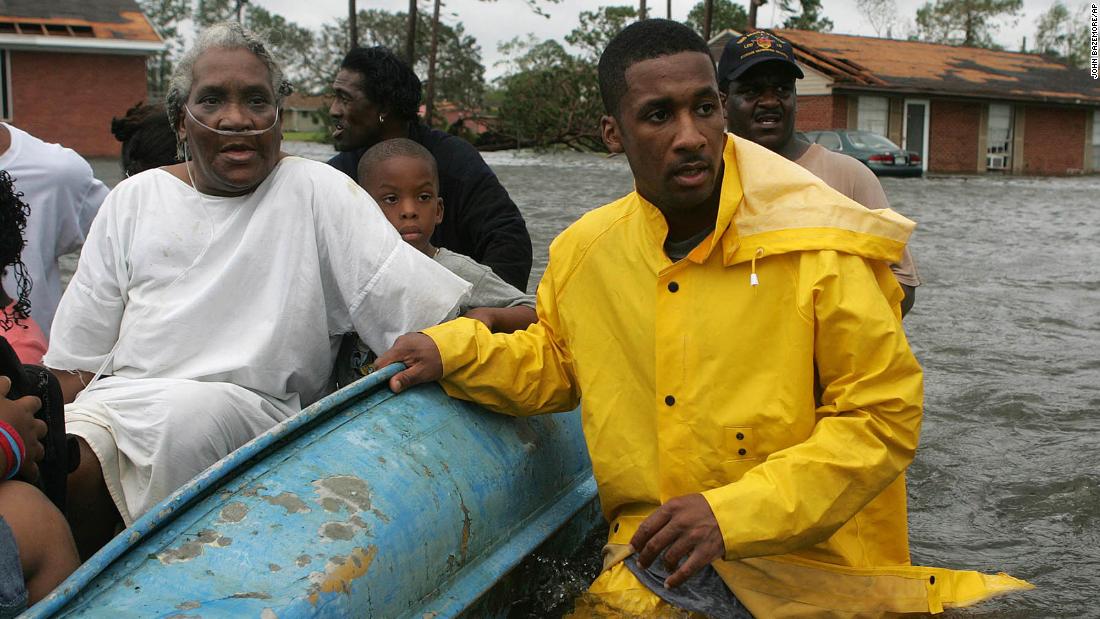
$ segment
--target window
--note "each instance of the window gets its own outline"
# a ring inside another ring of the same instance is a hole
[[[1011,168],[1012,129],[1013,119],[1011,106],[1007,104],[990,104],[988,112],[987,143],[987,170],[1005,170]]]
[[[886,138],[878,134],[862,131],[848,132],[847,136],[853,147],[857,149],[874,150],[887,150],[894,151],[899,150],[898,146]]]
[[[1093,114],[1093,120],[1091,141],[1092,151],[1092,170],[1100,170],[1100,110],[1095,110]]]
[[[823,132],[817,136],[817,143],[827,149],[834,151],[840,151],[842,148],[841,140],[837,134],[832,132]]]
[[[886,97],[876,97],[862,96],[858,98],[857,117],[857,129],[864,131],[868,131],[885,136],[888,130],[889,103]]]

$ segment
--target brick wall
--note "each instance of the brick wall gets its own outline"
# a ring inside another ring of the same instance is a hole
[[[805,131],[842,128],[847,128],[847,97],[843,95],[798,95],[798,108],[796,130]]]
[[[128,108],[146,98],[145,56],[12,51],[11,58],[12,124],[45,141],[58,143],[75,150],[83,156],[118,156],[121,147],[110,132],[111,117],[123,115]]]
[[[798,109],[797,114],[796,129],[802,131],[822,130],[836,128],[832,123],[833,113],[833,95],[800,95],[797,99]]]
[[[1025,114],[1025,120],[1022,173],[1026,174],[1043,175],[1062,175],[1081,171],[1085,165],[1083,159],[1085,146],[1087,122],[1087,111],[1062,108],[1027,106]]]
[[[932,100],[930,111],[929,144],[929,154],[928,171],[933,172],[958,173],[979,173],[977,166],[978,136],[983,104],[940,100]]]

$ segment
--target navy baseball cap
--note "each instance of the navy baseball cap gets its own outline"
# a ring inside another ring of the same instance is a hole
[[[765,31],[755,31],[730,40],[726,45],[718,64],[718,78],[720,85],[736,79],[751,67],[765,61],[780,61],[789,64],[797,78],[802,79],[805,75],[796,62],[791,44]]]

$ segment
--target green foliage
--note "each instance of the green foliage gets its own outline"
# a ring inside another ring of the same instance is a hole
[[[237,0],[198,0],[193,16],[196,31],[200,30],[212,24],[225,21],[236,20],[237,12]],[[248,11],[252,8],[249,4]]]
[[[481,49],[474,37],[466,33],[462,22],[452,24],[440,23],[436,69],[436,101],[448,101],[471,108],[480,106],[485,87],[484,68],[481,62]],[[408,14],[402,12],[392,13],[376,9],[358,11],[357,20],[360,46],[382,45],[403,58],[408,28]],[[309,85],[314,89],[327,87],[346,51],[347,20],[341,19],[324,27],[314,49],[314,58],[310,61],[319,69]],[[423,81],[427,76],[431,29],[431,15],[418,10],[415,47],[417,61],[412,68]]]
[[[746,9],[740,4],[735,3],[731,0],[713,0],[711,23],[711,35],[716,34],[728,29],[744,32],[747,27],[748,17]],[[700,1],[693,6],[689,13],[685,23],[702,35],[704,30],[705,10],[705,1]]]
[[[314,63],[313,53],[315,45],[314,33],[309,29],[288,21],[283,17],[256,5],[250,5],[245,17],[245,26],[265,37],[269,43],[269,50],[281,63],[288,79],[298,91],[317,92],[307,87],[311,74],[308,68]]]
[[[976,47],[999,48],[992,40],[992,34],[998,27],[995,21],[1003,16],[1013,17],[1022,9],[1022,0],[935,0],[935,2],[927,2],[916,12],[916,38],[932,42]]]
[[[505,76],[498,80],[499,87],[492,98],[501,101],[497,109],[502,134],[510,143],[522,146],[544,147],[560,144],[579,150],[606,150],[600,131],[600,120],[603,115],[603,107],[598,85],[597,66],[599,57],[610,40],[620,31],[638,18],[638,10],[633,6],[607,6],[589,11],[582,11],[579,16],[579,26],[566,35],[565,41],[580,51],[573,55],[558,42],[551,40],[541,41],[531,36],[515,39],[500,46],[500,51],[510,59]]]
[[[318,95],[328,87],[347,49],[347,18],[338,19],[316,31],[299,25],[254,3],[248,3],[243,12],[245,25],[264,36],[270,43],[270,50],[282,63],[296,91]],[[142,9],[169,45],[166,51],[151,58],[148,67],[148,89],[154,97],[163,93],[174,62],[184,52],[184,38],[179,25],[190,18],[196,31],[216,22],[236,19],[237,0],[139,0]],[[440,28],[436,92],[437,100],[448,100],[467,107],[479,107],[485,88],[484,67],[481,63],[481,50],[475,38],[466,33],[461,23],[443,24]],[[357,19],[361,45],[385,45],[403,57],[407,32],[407,14],[372,9],[358,12]],[[422,78],[426,77],[432,17],[424,12],[418,12],[415,71]],[[534,7],[538,0],[524,0]]]
[[[1039,53],[1053,57],[1079,68],[1087,68],[1090,57],[1090,34],[1087,16],[1088,12],[1085,6],[1080,6],[1075,16],[1060,0],[1056,0],[1047,12],[1040,17],[1037,27],[1035,38],[1036,49]]]
[[[798,7],[793,0],[780,0],[780,9],[789,15],[783,23],[783,28],[829,32],[833,27],[833,22],[829,19],[821,16],[821,0],[798,0]]]
[[[500,103],[498,114],[502,132],[509,142],[519,146],[545,147],[555,144],[563,144],[578,150],[604,150],[599,128],[602,106],[599,93],[595,63],[587,59],[571,55],[556,40],[538,41],[530,38],[526,40],[516,39],[503,45],[503,49],[515,54],[511,72],[500,79]]]
[[[605,47],[616,34],[638,18],[638,10],[632,6],[606,6],[593,11],[582,11],[579,16],[579,26],[568,34],[565,38],[566,42],[581,49],[584,58],[593,62],[597,62]]]

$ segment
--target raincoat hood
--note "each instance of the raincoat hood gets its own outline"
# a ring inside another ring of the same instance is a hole
[[[916,224],[891,209],[870,210],[833,189],[804,168],[759,145],[728,133],[723,156],[723,173],[720,205],[713,233],[690,253],[686,259],[702,265],[717,248],[721,252],[724,265],[728,266],[762,257],[794,251],[834,250],[874,260],[893,262],[898,260]],[[635,192],[622,200],[637,202],[644,210],[656,241],[662,244],[667,233],[667,224],[657,207]]]

